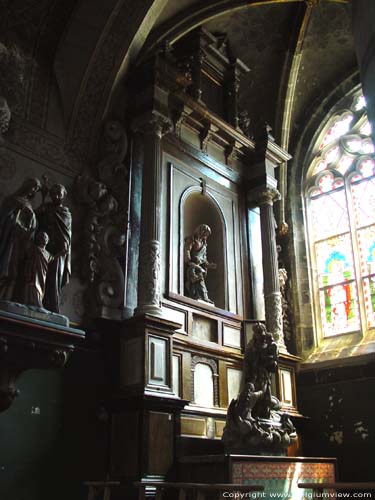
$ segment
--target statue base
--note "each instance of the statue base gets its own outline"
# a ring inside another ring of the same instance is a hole
[[[202,483],[225,483],[246,485],[247,484],[264,486],[264,492],[253,492],[249,498],[268,500],[278,498],[300,500],[310,497],[312,491],[297,487],[300,482],[322,482],[331,483],[335,481],[336,458],[261,456],[255,455],[219,454],[217,455],[185,456],[180,458],[178,464],[178,481]]]
[[[238,418],[234,420],[228,418],[222,438],[226,453],[244,454],[285,456],[289,446],[295,442],[296,438],[296,433],[293,425],[285,413],[280,420],[280,415],[275,415],[274,419],[268,419],[256,418],[248,420]]]
[[[69,318],[66,316],[48,311],[46,309],[35,306],[30,306],[10,301],[0,300],[0,310],[10,313],[40,321],[43,321],[66,327],[69,327]]]

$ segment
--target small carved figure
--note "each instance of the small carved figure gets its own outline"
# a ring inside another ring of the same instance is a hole
[[[46,278],[44,302],[44,307],[50,311],[59,313],[59,306],[62,289],[69,281],[71,270],[71,244],[72,222],[71,214],[69,208],[63,205],[65,199],[67,194],[66,188],[60,184],[55,184],[49,190],[49,194],[51,202],[43,204],[38,208],[37,213],[38,221],[40,230],[47,233],[50,239],[47,248],[48,252],[57,257],[49,264]]]
[[[43,308],[43,301],[45,293],[45,286],[48,268],[50,262],[58,258],[60,255],[52,256],[45,247],[48,246],[49,238],[46,232],[38,232],[35,237],[34,244],[31,244],[25,262],[25,286],[23,300],[24,304]],[[63,249],[60,254],[62,255],[66,253],[66,249]]]
[[[24,181],[23,186],[12,195],[5,198],[0,208],[0,299],[19,302],[22,300],[23,279],[24,261],[28,245],[34,234],[37,223],[36,217],[30,202],[41,188],[41,184],[39,180],[35,178],[31,178]]]
[[[208,269],[216,269],[216,264],[207,262],[207,239],[211,234],[211,230],[209,226],[205,224],[201,224],[194,230],[193,234],[185,239],[184,253],[185,273],[185,293],[187,296],[197,300],[202,300],[209,303],[214,303],[209,299],[206,282],[207,273]]]

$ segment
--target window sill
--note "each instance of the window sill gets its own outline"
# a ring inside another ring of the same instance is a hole
[[[300,366],[301,371],[311,369],[316,369],[318,365],[322,367],[329,366],[336,366],[362,364],[367,357],[373,358],[375,355],[375,331],[374,329],[367,332],[364,337],[359,333],[349,334],[323,339],[318,347],[313,350]]]

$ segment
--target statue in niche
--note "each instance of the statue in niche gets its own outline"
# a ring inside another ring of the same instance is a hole
[[[216,263],[209,263],[207,259],[207,239],[211,234],[211,230],[209,226],[205,224],[201,224],[194,230],[193,234],[185,239],[184,252],[185,274],[185,295],[196,300],[201,300],[213,305],[213,301],[209,299],[206,285],[207,269],[216,269]]]
[[[49,264],[46,276],[45,288],[45,292],[43,304],[46,309],[52,312],[59,313],[59,306],[62,289],[69,281],[71,270],[71,250],[72,220],[69,208],[63,204],[67,194],[66,188],[61,184],[54,184],[51,188],[47,189],[51,202],[43,203],[36,211],[38,222],[38,227],[41,232],[45,232],[49,237],[49,241],[45,249],[55,257]]]
[[[271,394],[271,376],[277,370],[278,354],[278,348],[271,333],[267,332],[263,324],[257,323],[254,328],[253,337],[248,344],[245,351],[243,373],[242,389],[237,399],[232,400],[228,409],[226,423],[222,439],[228,451],[246,453],[286,453],[288,446],[296,441],[297,435],[294,427],[288,415],[280,411],[281,406],[279,400]]]
[[[13,194],[5,198],[0,208],[0,299],[8,301],[22,302],[24,270],[24,263],[28,247],[33,237],[37,224],[37,219],[30,202],[41,188],[41,182],[35,178],[31,178],[24,181],[21,187]]]
[[[43,301],[45,293],[45,287],[47,274],[49,265],[53,260],[57,259],[61,256],[66,254],[68,250],[64,247],[60,252],[61,253],[54,256],[46,249],[49,242],[49,238],[46,232],[38,232],[35,237],[34,243],[31,244],[25,262],[25,284],[23,298],[23,303],[30,306],[35,306],[39,308],[43,308]]]

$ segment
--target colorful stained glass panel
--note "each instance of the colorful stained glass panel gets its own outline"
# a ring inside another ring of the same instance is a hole
[[[360,326],[360,322],[357,299],[357,293],[355,283],[351,282],[330,287],[320,291],[320,300],[322,323],[323,332],[325,336],[330,336],[359,330]]]
[[[353,118],[353,114],[348,113],[336,120],[327,132],[320,146],[320,150],[323,148],[334,140],[341,136],[345,134],[349,131]]]
[[[354,108],[357,112],[358,111],[364,108],[366,105],[365,97],[361,94],[355,99],[354,104]]]
[[[319,287],[323,287],[352,280],[354,277],[353,254],[352,254],[350,233],[347,233],[315,244],[315,248],[319,283]]]
[[[357,183],[351,185],[352,192],[355,221],[357,227],[363,227],[375,223],[375,179],[372,178],[367,180]]]
[[[363,279],[363,286],[365,305],[367,325],[370,328],[375,327],[375,276]]]
[[[367,119],[364,124],[361,126],[360,131],[361,134],[364,135],[368,136],[371,135],[372,131],[372,128],[370,123],[369,123]]]
[[[326,161],[322,160],[319,160],[315,165],[312,171],[312,175],[315,175],[321,172],[327,168],[327,164]]]
[[[342,190],[338,191],[335,191],[320,197],[311,199],[310,204],[310,209],[313,233],[313,238],[315,241],[323,239],[336,234],[338,231],[345,232],[349,230],[349,225],[345,192]]]
[[[353,158],[347,155],[343,155],[336,167],[337,170],[343,175],[346,173],[352,164],[353,162]]]
[[[362,140],[360,136],[354,135],[347,135],[341,138],[341,143],[342,145],[348,152],[353,153],[359,152],[362,146]]]
[[[372,143],[371,139],[369,139],[363,142],[362,151],[365,154],[371,154],[375,152],[373,141]]]
[[[357,231],[358,238],[358,244],[361,267],[361,275],[364,276],[371,274],[375,274],[375,227],[374,225]]]

